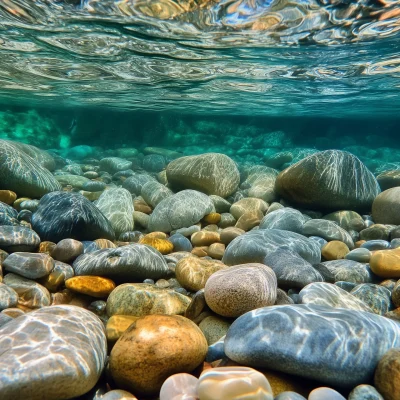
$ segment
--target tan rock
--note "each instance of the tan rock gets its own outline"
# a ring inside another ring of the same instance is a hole
[[[116,286],[114,282],[107,278],[96,276],[75,276],[65,281],[65,286],[69,289],[76,292],[98,298],[106,297],[114,290]]]
[[[223,264],[219,262],[207,260],[202,259],[194,257],[187,257],[182,259],[176,264],[175,273],[177,279],[182,286],[186,289],[190,291],[196,292],[201,289],[205,287],[207,281],[212,274],[222,269],[226,269],[228,267]]]
[[[191,372],[204,361],[208,348],[206,339],[198,327],[191,321],[181,316],[149,315],[134,322],[123,334],[112,349],[109,362],[110,372],[117,386],[122,389],[127,389],[138,395],[153,396],[158,394],[163,383],[170,376],[178,373]]]
[[[236,228],[242,229],[246,232],[259,225],[263,217],[263,213],[260,211],[252,211],[254,212],[249,212],[242,215],[237,221],[235,225]]]
[[[202,320],[199,327],[203,333],[207,340],[208,345],[212,345],[224,336],[227,332],[231,324],[232,323],[226,320],[221,317],[215,316],[209,316]]]
[[[136,197],[133,202],[135,211],[139,211],[146,214],[151,214],[152,210],[152,208],[140,197]]]
[[[59,242],[51,252],[51,256],[56,260],[63,262],[68,263],[76,259],[79,255],[83,254],[84,248],[82,242],[72,239],[64,239]]]
[[[244,198],[234,203],[230,208],[230,214],[237,220],[243,215],[249,213],[257,212],[260,211],[263,215],[268,209],[269,205],[264,200],[257,198]]]
[[[195,246],[208,246],[212,244],[220,241],[220,236],[218,232],[208,231],[201,230],[203,231],[196,232],[191,235],[191,241],[194,247]]]
[[[50,255],[56,246],[56,244],[52,242],[48,241],[45,241],[40,243],[38,252],[41,253],[45,253]]]
[[[0,201],[8,205],[12,205],[15,201],[17,197],[16,193],[12,191],[8,190],[0,190]]]
[[[345,257],[350,251],[347,245],[341,241],[333,240],[324,245],[322,249],[321,250],[322,255],[325,259],[329,261],[332,260],[344,259]]]
[[[396,250],[381,250],[373,252],[370,261],[370,267],[373,272],[377,275],[384,278],[400,278],[400,251]]]
[[[228,245],[232,240],[241,235],[245,233],[245,230],[235,227],[229,227],[224,229],[223,229],[220,234],[220,239],[223,244]]]
[[[225,252],[225,245],[222,243],[215,243],[211,245],[210,245],[207,250],[207,254],[211,257],[218,260],[221,260]]]
[[[94,241],[100,249],[115,248],[117,247],[113,242],[107,239],[96,239]]]
[[[135,321],[141,317],[122,315],[115,315],[108,319],[106,327],[106,332],[107,340],[111,342],[117,341],[121,336],[129,327]]]
[[[396,400],[400,399],[400,348],[392,348],[381,358],[375,371],[374,384],[376,388],[384,398],[386,400]]]
[[[199,247],[194,247],[191,252],[194,256],[200,257],[204,257],[208,256],[207,249],[208,251],[208,246],[203,246]]]

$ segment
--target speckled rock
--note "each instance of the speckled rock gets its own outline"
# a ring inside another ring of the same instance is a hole
[[[225,198],[237,190],[239,183],[241,177],[234,161],[224,154],[214,153],[201,154],[201,155],[182,157],[175,160],[168,164],[166,171],[169,184],[174,188],[179,190],[184,189],[195,189],[210,195],[217,195]]]
[[[347,152],[336,150],[329,150],[313,154],[290,166],[279,174],[276,181],[276,190],[283,198],[306,208],[328,210],[369,210],[375,198],[380,192],[378,183],[373,175],[358,158]]]
[[[80,194],[68,192],[54,192],[46,195],[41,198],[38,210],[33,214],[32,221],[32,227],[38,233],[42,240],[49,240],[57,242],[63,239],[70,238],[78,240],[93,240],[99,238],[103,238],[113,240],[115,236],[111,225],[105,217],[93,204]]]
[[[31,279],[36,279],[44,277],[50,274],[53,269],[55,264],[53,258],[46,254],[42,253],[37,253],[15,252],[7,257],[3,264],[3,268],[8,272],[12,272],[26,278]]]
[[[161,388],[160,393],[160,400],[198,400],[197,391],[198,379],[192,375],[185,373],[180,373],[171,376],[165,380]]]
[[[321,264],[330,271],[334,278],[334,282],[341,281],[356,283],[369,283],[373,282],[376,278],[367,264],[363,264],[355,261],[344,259],[346,260],[337,260],[322,262]]]
[[[79,255],[83,254],[84,248],[82,242],[72,239],[64,239],[59,242],[51,252],[51,256],[55,259],[62,262],[68,263],[76,259]]]
[[[207,370],[200,375],[198,386],[198,395],[200,400],[238,400],[247,398],[257,400],[273,400],[273,395],[271,387],[266,377],[260,372],[248,367],[220,367]]]
[[[220,270],[228,268],[224,264],[217,262],[209,260],[205,260],[195,257],[187,257],[180,260],[176,265],[175,270],[175,274],[177,279],[182,286],[187,290],[195,292],[205,287],[207,281],[211,275]]]
[[[25,152],[19,146],[23,144],[2,140],[0,142],[0,175],[2,178],[0,184],[0,189],[5,189],[14,191],[18,196],[39,197],[47,193],[54,191],[61,190],[61,186],[56,180],[49,170],[44,167],[40,163]]]
[[[110,295],[107,300],[107,316],[120,315],[145,316],[151,314],[183,314],[190,303],[190,298],[171,289],[162,289],[153,285],[141,283],[136,284],[127,283],[118,286]]]
[[[303,226],[306,221],[306,219],[300,211],[291,208],[285,207],[280,209],[270,212],[263,218],[260,224],[260,229],[276,229],[285,230],[298,233],[303,233]]]
[[[312,264],[320,262],[321,254],[319,245],[315,242],[299,234],[292,232],[274,229],[260,229],[243,234],[232,241],[227,247],[222,261],[227,265],[236,265],[251,262],[258,262],[262,263],[266,255],[271,252],[284,247],[297,253],[304,259]]]
[[[9,252],[15,252],[19,251],[24,252],[34,251],[38,248],[40,243],[40,239],[36,232],[28,228],[20,226],[0,226],[0,249]]]
[[[253,263],[234,266],[214,273],[208,280],[205,286],[205,298],[208,306],[215,312],[220,315],[227,317],[236,317],[256,308],[273,305],[276,299],[277,282],[275,274],[272,269],[262,264]]]
[[[324,280],[323,276],[308,262],[298,255],[296,252],[285,249],[278,249],[267,254],[263,261],[264,264],[272,268],[277,278],[278,286],[285,288],[302,288],[312,282],[323,282]]]
[[[207,195],[193,190],[184,190],[161,201],[156,207],[150,217],[149,226],[149,231],[156,231],[169,232],[181,228],[188,227],[198,222],[206,215],[215,211],[213,203]]]
[[[359,385],[353,389],[349,395],[348,400],[384,400],[384,399],[381,395],[373,386],[365,384],[361,384],[363,385]]]
[[[379,361],[388,349],[400,345],[400,325],[386,318],[366,312],[311,305],[285,305],[260,308],[245,314],[233,322],[225,338],[225,352],[230,359],[243,365],[271,368],[287,373],[317,380],[330,385],[351,388],[359,384],[370,380]]]
[[[301,290],[299,294],[300,298],[302,304],[326,306],[336,308],[342,308],[362,311],[373,312],[371,308],[365,303],[363,301],[337,286],[329,283],[324,283],[313,283],[308,285]]]
[[[377,314],[383,315],[394,308],[391,302],[391,294],[390,290],[382,286],[374,284],[369,283],[365,283],[356,286],[350,293],[362,301],[370,307],[373,312]]]
[[[15,290],[5,284],[1,283],[0,284],[0,311],[4,310],[4,309],[16,307],[18,303],[18,295]]]
[[[3,399],[57,400],[71,398],[85,394],[95,385],[101,374],[106,360],[107,348],[103,325],[99,319],[90,312],[76,306],[52,306],[26,314],[17,318],[0,328],[0,341],[3,351],[0,357],[0,391]]]
[[[154,395],[158,394],[162,385],[167,378],[177,373],[192,372],[205,358],[207,351],[207,342],[199,328],[191,321],[181,316],[151,315],[139,319],[127,329],[112,349],[109,362],[111,374],[118,387],[129,390],[140,395]]]
[[[108,277],[118,282],[129,282],[142,281],[147,278],[156,279],[165,277],[169,271],[168,265],[162,255],[155,249],[149,246],[134,243],[129,245],[117,248],[103,249],[84,254],[77,258],[73,264],[76,276],[83,275],[91,275]]]
[[[380,360],[375,372],[374,381],[374,385],[378,391],[382,394],[385,400],[396,400],[400,398],[400,349],[396,348],[392,348],[386,352]]]

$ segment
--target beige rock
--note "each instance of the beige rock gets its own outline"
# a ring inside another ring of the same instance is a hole
[[[197,391],[198,379],[192,375],[185,373],[181,373],[170,376],[164,383],[161,388],[160,393],[160,400],[198,400]]]
[[[108,319],[106,327],[106,332],[107,340],[111,342],[117,341],[130,325],[141,317],[126,315],[115,315]]]
[[[212,244],[220,241],[220,236],[218,232],[208,231],[203,230],[203,231],[196,232],[191,235],[191,241],[194,247],[195,246],[208,246]]]
[[[234,203],[230,208],[230,214],[237,220],[243,215],[249,213],[257,212],[260,211],[263,215],[268,209],[269,205],[264,200],[257,198],[244,198]]]
[[[221,317],[215,316],[209,316],[202,320],[199,327],[203,333],[207,340],[208,345],[211,345],[218,341],[221,337],[225,336],[231,324],[232,323],[226,320]]]
[[[321,251],[322,255],[325,259],[329,261],[332,260],[344,259],[345,257],[350,251],[347,245],[344,243],[340,241],[335,240],[329,242],[322,247]]]

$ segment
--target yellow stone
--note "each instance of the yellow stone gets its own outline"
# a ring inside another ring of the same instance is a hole
[[[198,247],[194,247],[190,253],[198,257],[204,257],[208,256],[207,249],[208,251],[208,246],[202,246]]]
[[[207,254],[211,257],[215,259],[221,260],[225,252],[225,245],[222,243],[215,243],[211,245],[210,245],[207,250]]]
[[[191,241],[194,247],[195,246],[208,246],[212,244],[220,241],[220,236],[218,232],[208,231],[203,230],[203,231],[196,232],[191,235]]]
[[[133,322],[140,318],[136,316],[122,315],[114,315],[108,319],[106,327],[106,334],[107,340],[112,341],[117,341],[120,337]]]
[[[134,203],[134,210],[142,212],[146,214],[151,214],[152,210],[152,208],[142,199],[135,199],[133,203]]]
[[[219,223],[221,219],[221,215],[218,213],[210,213],[204,217],[203,221],[208,224],[217,224]]]
[[[160,239],[167,239],[167,234],[163,232],[152,232],[146,235],[145,234],[145,238]]]
[[[44,279],[42,284],[51,292],[56,292],[60,286],[64,283],[65,278],[65,274],[64,271],[58,270],[57,271],[53,271],[46,277]]]
[[[380,250],[372,253],[369,264],[371,269],[377,276],[385,278],[400,278],[400,251],[396,250]]]
[[[15,201],[17,197],[16,193],[12,191],[8,190],[0,190],[0,201],[8,205],[12,205]]]
[[[13,202],[13,206],[17,211],[21,211],[21,206],[20,208],[21,203],[27,200],[31,200],[30,198],[26,197],[21,197],[23,198],[19,198]]]
[[[98,297],[100,298],[108,296],[116,287],[115,283],[111,280],[107,278],[96,276],[75,276],[65,281],[65,286],[69,289],[74,291],[80,293],[94,297]]]
[[[153,247],[159,251],[162,255],[168,254],[172,252],[174,247],[172,243],[165,239],[160,239],[152,237],[148,237],[148,234],[139,241],[140,244],[150,245],[149,246]]]
[[[49,254],[53,251],[56,246],[56,244],[52,242],[48,241],[43,241],[45,242],[41,242],[39,246],[39,253],[44,253]]]
[[[117,247],[113,242],[107,239],[96,239],[94,241],[100,249],[115,248]]]
[[[348,247],[345,243],[342,242],[337,240],[334,240],[324,245],[321,251],[322,255],[325,259],[329,261],[333,260],[344,259],[344,258],[350,251]]]

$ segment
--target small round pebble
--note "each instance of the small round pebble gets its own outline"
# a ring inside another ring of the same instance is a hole
[[[346,254],[345,259],[356,261],[362,263],[368,263],[371,257],[371,253],[369,249],[361,247],[353,250]]]
[[[319,387],[321,388],[314,389],[309,395],[308,400],[347,400],[341,394],[334,390],[330,388],[326,387]]]
[[[198,400],[197,391],[198,379],[192,375],[185,373],[180,373],[171,376],[167,379],[166,379],[161,388],[160,393],[159,400]]]

